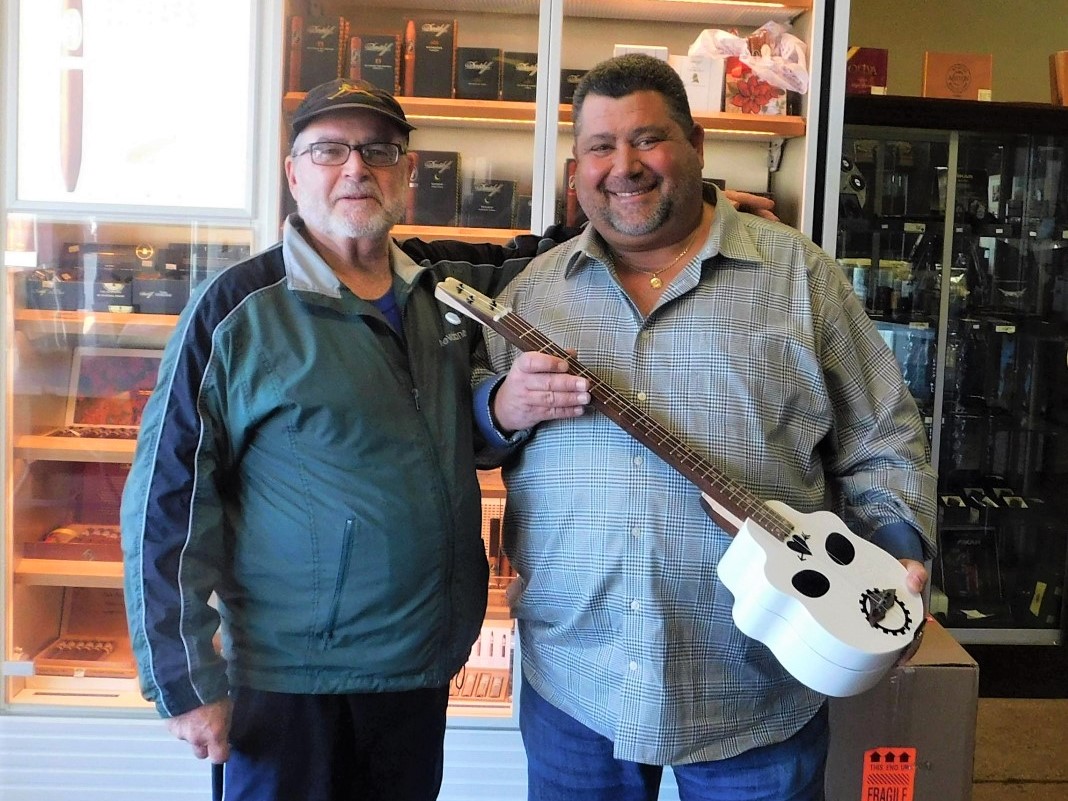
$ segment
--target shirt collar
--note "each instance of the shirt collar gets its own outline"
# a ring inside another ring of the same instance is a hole
[[[709,234],[700,252],[701,261],[705,261],[719,255],[741,266],[759,267],[762,263],[762,257],[751,232],[744,219],[717,187],[706,185],[706,190],[714,191],[714,195],[706,193],[706,200],[713,202],[715,212]],[[568,277],[592,261],[607,264],[609,260],[607,245],[591,224],[587,224],[580,235],[576,238],[574,250],[567,262],[564,274]]]
[[[337,276],[305,237],[305,224],[298,214],[293,213],[286,218],[283,229],[282,246],[288,288],[295,291],[309,292],[336,299],[341,297],[341,283]],[[394,286],[398,302],[401,303],[425,268],[418,265],[391,239],[390,244],[391,264],[394,275],[401,280],[402,286]]]

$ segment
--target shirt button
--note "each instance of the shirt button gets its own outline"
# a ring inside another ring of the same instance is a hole
[[[638,611],[640,608],[640,602],[637,600],[631,600],[630,607],[632,611]]]
[[[640,456],[635,456],[633,459],[633,465],[636,467],[640,467],[643,463],[643,458]]]
[[[631,529],[631,533],[632,537],[636,538],[640,537],[641,531],[639,527],[636,526]]]
[[[647,396],[646,393],[642,392],[638,392],[636,397],[638,401],[643,401],[647,400]]]
[[[631,661],[629,664],[629,668],[633,673],[633,671],[637,671],[638,667],[638,663],[635,661]]]

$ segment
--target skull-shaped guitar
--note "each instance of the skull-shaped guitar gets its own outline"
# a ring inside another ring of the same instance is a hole
[[[573,373],[588,379],[592,405],[687,478],[701,491],[704,509],[724,530],[735,535],[717,566],[718,577],[734,596],[733,619],[742,632],[766,645],[794,678],[819,692],[835,696],[855,695],[877,684],[924,625],[922,598],[907,588],[905,568],[889,554],[851,531],[831,512],[800,513],[777,501],[763,501],[722,473],[673,434],[511,310],[450,277],[437,285],[436,298],[492,329],[520,350],[545,352],[568,361]]]

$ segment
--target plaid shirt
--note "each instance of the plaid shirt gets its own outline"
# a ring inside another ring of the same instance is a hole
[[[829,256],[788,226],[738,213],[726,202],[719,202],[710,234],[700,254],[668,285],[653,312],[644,319],[619,285],[602,241],[590,226],[581,236],[535,259],[500,298],[561,347],[576,348],[581,362],[758,497],[783,501],[803,513],[835,507],[861,535],[902,520],[921,532],[931,556],[935,489],[925,434],[896,362]],[[730,539],[700,508],[698,491],[672,468],[602,415],[591,411],[581,418],[541,424],[504,470],[507,486],[506,549],[520,577],[514,609],[520,625],[524,675],[543,697],[588,727],[613,740],[616,758],[653,764],[679,764],[724,758],[790,737],[815,714],[824,698],[795,681],[764,646],[738,632],[731,619],[732,596],[717,579],[716,566]],[[487,351],[494,372],[506,371],[518,352],[487,331]]]

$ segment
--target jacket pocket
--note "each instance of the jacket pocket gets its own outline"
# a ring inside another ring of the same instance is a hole
[[[348,518],[345,524],[335,581],[334,589],[325,626],[321,635],[323,649],[330,647],[333,640],[343,596],[344,590],[349,573],[356,525],[354,518]]]

